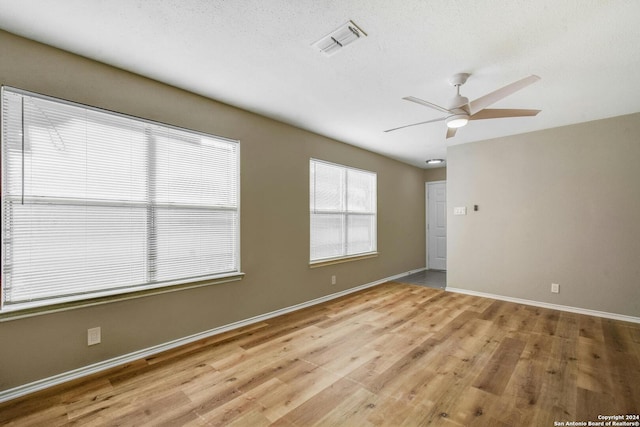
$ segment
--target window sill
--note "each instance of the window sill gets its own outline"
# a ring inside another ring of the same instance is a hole
[[[35,307],[11,308],[5,308],[0,314],[0,323],[13,320],[65,311],[122,301],[130,300],[145,297],[196,288],[242,280],[245,274],[239,271],[238,273],[216,278],[194,282],[166,286],[149,289],[126,291],[111,295],[90,298],[74,301],[54,303],[48,305]]]
[[[369,253],[358,255],[336,258],[329,259],[318,261],[310,262],[309,267],[312,268],[316,268],[348,262],[361,260],[365,259],[374,258],[378,256],[378,251]]]

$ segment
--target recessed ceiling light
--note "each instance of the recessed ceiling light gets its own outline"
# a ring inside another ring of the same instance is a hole
[[[429,165],[438,164],[444,163],[444,159],[430,159],[425,162]]]

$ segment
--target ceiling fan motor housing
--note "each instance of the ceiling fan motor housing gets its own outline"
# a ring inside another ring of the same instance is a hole
[[[463,108],[467,106],[469,102],[469,98],[457,94],[457,95],[453,97],[449,105],[449,110],[463,109]]]
[[[471,74],[465,73],[458,73],[453,76],[449,79],[449,83],[456,88],[456,95],[452,99],[449,105],[449,110],[453,110],[461,108],[464,108],[468,106],[469,100],[467,97],[460,95],[460,87],[466,82],[470,75]]]

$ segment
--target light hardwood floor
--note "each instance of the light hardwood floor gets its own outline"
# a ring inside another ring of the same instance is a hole
[[[374,425],[511,426],[554,426],[554,422],[598,421],[598,415],[636,414],[640,413],[640,325],[492,300],[407,284],[388,283],[355,294],[217,336],[78,381],[0,405],[0,424],[49,426],[64,425],[179,425],[298,426],[321,425],[358,426]]]

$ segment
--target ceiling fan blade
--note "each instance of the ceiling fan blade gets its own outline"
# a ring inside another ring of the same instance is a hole
[[[409,97],[405,97],[402,99],[406,100],[437,110],[445,113],[452,114],[452,111],[449,110],[445,108],[429,102],[412,96],[407,96]]]
[[[386,130],[383,132],[389,132],[409,127],[425,124],[444,120],[448,117],[443,117],[426,121],[411,124],[398,127]]]
[[[541,79],[537,75],[532,75],[510,84],[470,102],[470,114],[473,115],[479,111],[508,96]]]
[[[528,117],[535,116],[542,110],[528,109],[483,109],[470,117],[469,120],[475,120],[490,119],[499,118],[522,117]]]
[[[457,131],[457,128],[447,128],[446,140],[447,139],[453,137],[454,137]]]

